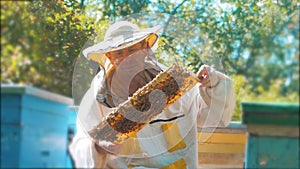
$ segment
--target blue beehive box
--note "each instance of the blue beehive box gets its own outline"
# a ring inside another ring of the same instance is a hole
[[[299,104],[270,103],[245,102],[240,106],[242,106],[243,116],[242,121],[247,127],[249,133],[248,138],[246,149],[245,162],[245,168],[288,168],[290,169],[295,168],[299,168]]]
[[[68,108],[72,103],[72,99],[56,94],[43,90],[28,86],[10,85],[1,85],[1,168],[53,168],[57,167],[64,168],[66,164],[67,152],[67,142],[68,114],[69,110]]]
[[[70,108],[69,106],[70,113],[69,111],[68,118],[68,146],[72,141],[72,140],[76,133],[77,132],[76,125],[77,116],[78,106],[71,106]],[[66,168],[73,168],[75,167],[75,163],[72,158],[70,154],[69,153],[68,151],[67,159]]]

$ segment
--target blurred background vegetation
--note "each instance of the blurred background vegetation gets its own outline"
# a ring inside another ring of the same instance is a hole
[[[234,79],[235,89],[237,96],[237,104],[234,115],[233,120],[241,120],[240,102],[245,100],[254,101],[293,102],[299,103],[299,2],[295,0],[255,0],[215,1],[206,1],[184,0],[177,1],[147,0],[54,0],[46,1],[1,1],[1,83],[14,83],[30,85],[68,96],[72,98],[72,79],[74,67],[82,48],[91,37],[103,38],[106,28],[114,21],[129,15],[136,16],[136,22],[144,20],[150,23],[154,20],[162,19],[164,24],[158,53],[162,54],[164,52],[171,57],[167,59],[159,57],[158,59],[168,65],[175,60],[196,71],[200,65],[213,58],[219,58],[223,71]],[[155,14],[156,18],[151,18],[151,14]]]

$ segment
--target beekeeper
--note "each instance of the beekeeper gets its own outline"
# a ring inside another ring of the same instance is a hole
[[[89,131],[100,123],[106,115],[117,107],[121,103],[127,100],[135,91],[148,83],[160,72],[165,71],[165,66],[157,62],[154,52],[157,47],[159,35],[160,27],[154,27],[145,29],[141,29],[136,25],[127,21],[119,21],[109,27],[104,38],[104,41],[93,46],[86,48],[83,53],[86,58],[97,62],[102,70],[95,76],[89,89],[84,96],[79,106],[77,120],[77,132],[69,148],[73,159],[77,168],[160,168],[164,169],[173,168],[177,168],[181,169],[186,168],[195,169],[198,165],[197,127],[209,127],[226,126],[230,122],[235,105],[235,96],[232,81],[229,77],[207,65],[202,65],[197,74],[201,82],[197,84],[161,113],[138,132],[121,144],[112,143],[106,140],[96,140],[89,135]],[[157,91],[161,93],[161,97],[165,96],[162,91]]]

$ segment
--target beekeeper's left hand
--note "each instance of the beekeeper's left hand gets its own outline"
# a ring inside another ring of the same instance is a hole
[[[213,87],[217,85],[219,81],[217,74],[214,68],[210,66],[206,65],[202,65],[198,71],[197,74],[197,76],[200,80],[200,87],[205,87],[209,88]]]

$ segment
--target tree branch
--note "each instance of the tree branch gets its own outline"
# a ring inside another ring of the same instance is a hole
[[[177,11],[177,9],[181,7],[187,0],[183,0],[181,3],[176,6],[170,14],[170,15],[167,21],[165,26],[164,27],[162,34],[163,35],[164,35],[168,27],[170,22],[173,18],[173,16]]]
[[[84,0],[81,0],[80,3],[80,8],[83,9],[84,7]]]

